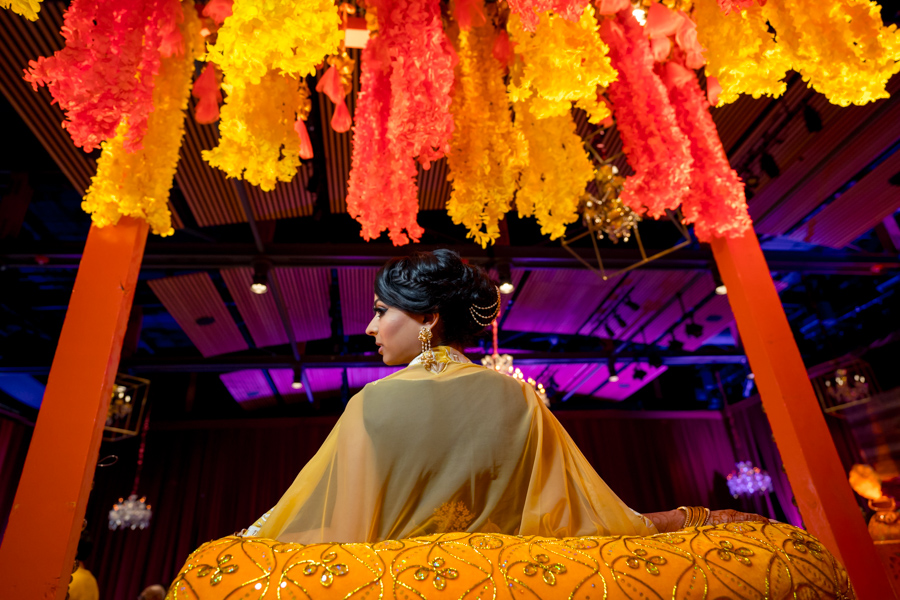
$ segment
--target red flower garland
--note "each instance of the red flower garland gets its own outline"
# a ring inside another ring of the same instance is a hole
[[[353,148],[347,200],[348,213],[362,224],[361,236],[367,241],[378,237],[387,228],[394,245],[405,245],[410,239],[418,240],[424,231],[416,222],[417,203],[416,173],[415,162],[411,156],[399,154],[387,136],[387,124],[391,108],[390,65],[386,40],[380,34],[370,37],[361,57],[361,86],[356,109],[356,120],[353,129]]]
[[[738,237],[751,230],[752,226],[745,199],[743,183],[730,165],[709,110],[709,103],[699,85],[694,72],[684,66],[681,54],[665,65],[657,67],[666,87],[680,127],[689,140],[694,167],[691,173],[690,189],[682,201],[683,215],[686,223],[693,223],[696,236],[701,242],[708,242],[713,236],[728,237]]]
[[[439,0],[371,0],[378,18],[379,33],[371,37],[363,53],[361,90],[358,102],[353,144],[353,157],[347,201],[349,211],[362,225],[362,237],[367,240],[379,236],[386,228],[394,245],[402,245],[419,239],[423,231],[416,222],[417,197],[415,157],[425,168],[448,152],[453,130],[453,121],[450,111],[450,92],[453,85],[456,56],[442,26]]]
[[[687,192],[691,177],[692,159],[688,140],[679,127],[665,87],[653,70],[653,58],[648,40],[643,30],[629,10],[618,12],[615,19],[606,19],[600,28],[601,37],[610,48],[611,65],[618,71],[619,77],[608,89],[624,150],[635,173],[627,179],[620,197],[623,203],[636,212],[657,218],[665,214],[666,209],[675,210]]]
[[[129,153],[140,149],[153,103],[154,78],[159,69],[160,58],[182,52],[183,42],[178,26],[183,17],[179,0],[74,0],[65,13],[62,33],[67,45],[52,56],[30,61],[24,78],[36,88],[45,84],[55,100],[66,113],[67,119],[63,124],[76,144],[87,152],[97,148],[102,141],[113,138],[122,119],[128,119],[128,131],[123,146]]]
[[[194,109],[194,117],[196,122],[200,124],[210,124],[218,120],[220,115],[219,106],[223,99],[216,74],[216,65],[208,62],[201,74],[195,81],[193,85],[192,94],[198,101]]]

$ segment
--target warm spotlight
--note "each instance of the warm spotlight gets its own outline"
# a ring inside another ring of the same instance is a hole
[[[293,375],[292,380],[291,387],[296,390],[302,389],[303,386],[302,381],[302,367],[296,366],[293,370]]]
[[[261,261],[254,262],[254,272],[251,287],[251,291],[256,294],[265,294],[268,290],[268,276],[270,265],[269,261]]]
[[[608,380],[611,382],[619,382],[619,376],[616,369],[614,360],[610,360],[609,365],[609,375]]]
[[[499,289],[502,294],[511,294],[514,292],[515,288],[512,282],[510,265],[506,262],[502,262],[497,265],[498,277],[500,285],[499,284]]]

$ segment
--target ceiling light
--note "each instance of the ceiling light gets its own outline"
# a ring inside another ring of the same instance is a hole
[[[299,366],[295,366],[293,370],[293,375],[292,380],[291,387],[296,390],[302,389],[303,386],[302,381],[302,368]]]
[[[715,287],[715,293],[718,295],[727,295],[727,288],[724,282],[718,269],[715,264],[713,264],[711,270],[714,283]]]
[[[608,324],[604,325],[605,332],[606,332],[609,339],[613,339],[615,338],[615,334],[614,332]]]
[[[615,365],[615,361],[610,359],[609,366],[609,375],[608,380],[611,382],[619,382],[619,376],[616,370]]]
[[[516,289],[512,281],[512,274],[510,270],[508,262],[497,263],[497,277],[500,281],[500,294],[512,294]]]
[[[625,328],[627,325],[626,321],[617,313],[614,313],[614,318],[619,325],[620,327]]]
[[[779,176],[781,172],[779,167],[774,157],[768,152],[764,152],[760,158],[760,168],[772,179],[773,179]]]
[[[252,292],[259,295],[264,294],[268,291],[268,276],[270,265],[268,261],[261,260],[254,263],[254,270],[251,287],[250,287]]]

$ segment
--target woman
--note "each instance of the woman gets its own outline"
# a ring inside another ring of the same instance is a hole
[[[643,516],[626,506],[600,478],[550,411],[542,404],[531,385],[470,362],[461,350],[488,326],[500,310],[500,291],[481,269],[465,264],[455,252],[439,250],[391,260],[377,273],[372,320],[367,328],[386,364],[410,366],[368,386],[351,399],[331,434],[276,506],[248,530],[247,534],[289,542],[371,542],[453,531],[488,532],[556,537],[591,535],[643,535],[676,530],[684,526],[764,519],[755,515],[687,507]]]

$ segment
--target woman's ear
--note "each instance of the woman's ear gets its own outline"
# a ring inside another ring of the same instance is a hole
[[[429,326],[433,329],[439,323],[440,318],[438,313],[427,313],[423,315],[423,326]]]

